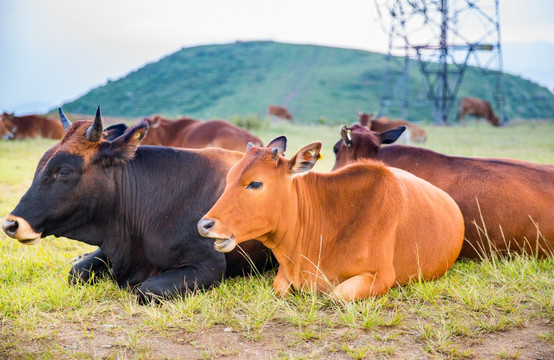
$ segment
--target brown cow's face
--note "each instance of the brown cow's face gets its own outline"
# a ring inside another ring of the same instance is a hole
[[[276,229],[280,220],[284,218],[283,213],[290,198],[293,177],[297,174],[309,171],[320,157],[321,143],[317,142],[309,145],[300,150],[292,159],[288,160],[282,157],[286,142],[283,136],[271,142],[266,148],[251,146],[240,161],[232,167],[228,174],[226,187],[223,193],[211,210],[199,221],[198,226],[199,233],[203,236],[216,239],[214,245],[217,250],[223,252],[231,251],[237,243],[252,239],[256,239],[264,242]]]
[[[113,202],[113,183],[109,177],[109,168],[124,162],[133,157],[137,145],[147,129],[145,123],[136,126],[112,141],[108,141],[122,129],[113,126],[111,130],[102,131],[102,121],[98,111],[94,125],[89,121],[78,121],[68,127],[61,141],[45,153],[38,164],[32,184],[17,206],[6,218],[2,228],[8,235],[26,244],[35,244],[42,237],[54,234],[58,236],[75,233],[73,231],[88,221],[92,213],[91,209],[99,202]],[[99,131],[90,131],[94,128]]]
[[[373,115],[365,113],[358,111],[358,115],[359,121],[361,126],[369,127],[369,125],[373,117]]]
[[[407,127],[403,126],[385,131],[381,133],[374,132],[358,124],[356,124],[349,128],[344,125],[341,126],[341,140],[338,141],[333,148],[336,158],[333,170],[338,169],[346,165],[359,159],[369,158],[372,159],[376,157],[381,144],[390,144],[397,140]]]
[[[5,140],[10,140],[15,138],[15,133],[17,130],[17,126],[15,126],[8,116],[9,115],[5,113],[1,115],[0,116],[0,138],[4,139]]]

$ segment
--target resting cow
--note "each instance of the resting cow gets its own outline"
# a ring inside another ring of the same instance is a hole
[[[478,98],[471,98],[467,97],[459,100],[458,107],[459,107],[457,116],[459,120],[462,125],[464,124],[466,114],[473,115],[478,119],[481,117],[483,117],[494,126],[498,127],[502,125],[499,119],[493,111],[490,103],[482,99]]]
[[[64,133],[63,128],[59,122],[45,116],[37,115],[15,116],[13,114],[3,113],[0,120],[4,123],[3,127],[7,130],[5,134],[0,134],[5,139],[15,139],[19,140],[23,139],[40,137],[44,138],[61,139]]]
[[[293,122],[293,117],[290,113],[286,107],[277,105],[270,105],[268,108],[268,112],[270,116],[279,118],[280,119],[285,119],[291,122]]]
[[[377,132],[381,132],[401,126],[405,126],[406,128],[400,139],[404,143],[424,143],[427,139],[427,134],[425,130],[411,123],[401,119],[393,120],[386,117],[380,117],[377,119],[373,119],[373,115],[366,113],[358,112],[359,121],[361,125],[367,127],[371,130]]]
[[[334,173],[320,173],[308,172],[320,157],[321,143],[316,142],[304,147],[290,161],[283,157],[287,138],[281,137],[271,142],[267,148],[250,147],[239,162],[228,171],[226,189],[212,208],[198,223],[199,233],[215,239],[215,248],[224,252],[231,251],[236,245],[254,237],[272,250],[279,264],[279,269],[273,284],[276,294],[285,295],[291,290],[313,289],[332,292],[333,297],[347,301],[385,294],[394,284],[405,284],[415,280],[429,280],[441,277],[454,263],[462,246],[464,229],[462,216],[457,205],[445,192],[402,170],[386,167],[380,162],[368,161],[352,165]]]
[[[251,142],[262,146],[261,140],[246,130],[235,125],[221,120],[216,120],[200,121],[185,117],[172,121],[161,118],[158,114],[144,119],[149,125],[149,130],[140,145],[158,145],[197,149],[211,147],[217,147],[244,152],[248,143]]]
[[[62,236],[100,247],[72,267],[69,281],[88,281],[92,272],[101,277],[111,271],[120,287],[137,289],[141,300],[157,297],[168,298],[191,289],[209,287],[221,281],[223,277],[237,275],[249,270],[249,263],[237,252],[225,256],[213,249],[213,244],[198,235],[196,222],[215,202],[224,187],[226,174],[231,166],[240,159],[242,153],[220,149],[189,150],[152,146],[137,146],[147,131],[149,125],[144,121],[120,134],[127,126],[113,126],[104,131],[99,107],[94,121],[77,121],[71,124],[59,109],[66,130],[63,139],[44,154],[37,167],[32,185],[3,223],[3,230],[10,236],[26,244],[32,244],[49,235]],[[261,268],[266,264],[267,251],[260,243],[252,241],[244,249],[255,265]]]
[[[399,128],[380,133],[375,133],[357,124],[349,128],[343,125],[341,129],[341,138],[334,147],[336,158],[334,169],[338,169],[354,161],[365,159],[376,159],[382,161],[388,165],[402,169],[426,180],[445,191],[457,202],[464,216],[465,224],[465,241],[461,253],[462,257],[475,258],[490,254],[493,251],[510,251],[536,254],[541,257],[554,254],[554,166],[535,164],[523,161],[506,159],[448,156],[422,148],[398,145],[380,147],[380,145],[393,143],[404,129]]]

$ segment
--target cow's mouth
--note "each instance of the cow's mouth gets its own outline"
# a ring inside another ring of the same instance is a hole
[[[229,252],[233,250],[235,248],[236,244],[235,240],[233,235],[227,238],[218,238],[214,240],[214,247],[217,251],[222,252]]]
[[[10,214],[6,219],[2,225],[3,231],[9,236],[17,240],[23,244],[28,245],[32,245],[37,244],[40,240],[42,233],[37,233],[25,219]]]
[[[38,238],[32,239],[18,239],[19,242],[25,245],[35,245],[39,243],[41,239],[39,236]]]

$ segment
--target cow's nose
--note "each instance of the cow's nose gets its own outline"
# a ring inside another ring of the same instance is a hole
[[[197,226],[199,234],[203,236],[208,236],[209,232],[213,227],[215,225],[215,221],[211,219],[202,219],[198,222]]]
[[[9,236],[12,237],[14,237],[17,232],[19,225],[17,221],[15,220],[5,220],[2,226],[3,231]]]

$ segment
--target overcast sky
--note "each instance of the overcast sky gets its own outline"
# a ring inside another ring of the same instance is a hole
[[[205,0],[199,1],[177,0],[0,0],[0,111],[43,111],[74,99],[110,79],[117,79],[149,62],[155,61],[184,47],[216,43],[227,43],[239,40],[273,40],[282,42],[315,44],[382,52],[387,52],[387,36],[380,27],[372,0]],[[504,43],[528,43],[539,42],[554,43],[554,0],[501,0],[500,11],[502,39]],[[507,65],[512,59],[504,59]]]

